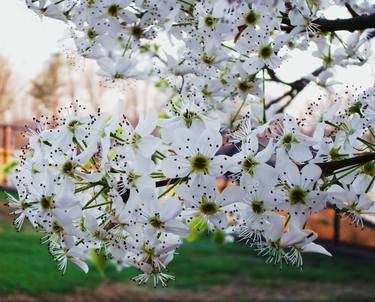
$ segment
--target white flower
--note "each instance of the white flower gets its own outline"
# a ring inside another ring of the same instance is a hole
[[[231,169],[232,172],[240,174],[240,182],[241,186],[248,186],[253,180],[255,178],[259,179],[262,182],[268,182],[271,186],[276,180],[276,173],[273,167],[265,163],[270,160],[271,157],[274,152],[274,148],[271,140],[268,144],[263,150],[259,151],[259,145],[257,136],[253,133],[246,142],[244,140],[240,148],[240,152],[232,156],[233,166]]]
[[[297,165],[290,161],[284,160],[278,167],[280,183],[280,188],[277,187],[271,191],[273,197],[278,204],[277,208],[289,211],[290,215],[299,221],[300,225],[304,224],[310,212],[316,212],[325,207],[326,201],[326,193],[321,191],[317,190],[316,186],[322,171],[317,165],[311,164],[305,165],[300,171],[297,166]]]
[[[222,138],[219,132],[208,129],[199,134],[186,129],[179,129],[175,131],[175,139],[173,143],[174,151],[176,155],[169,156],[162,161],[161,166],[163,172],[167,177],[174,178],[181,178],[188,177],[190,182],[194,184],[200,183],[202,184],[206,182],[205,179],[211,178],[211,179],[224,174],[228,169],[231,164],[231,160],[228,156],[220,155],[214,156],[222,144]]]
[[[182,203],[176,198],[170,198],[163,200],[159,200],[156,198],[154,189],[143,189],[141,193],[132,196],[129,200],[124,213],[120,215],[120,221],[129,221],[130,225],[133,222],[145,227],[145,233],[156,233],[165,232],[174,234],[183,237],[190,233],[189,228],[177,217],[181,214],[182,208]]]
[[[280,152],[286,152],[290,158],[297,161],[302,162],[312,159],[313,156],[310,147],[314,145],[315,143],[313,139],[303,134],[297,124],[294,118],[290,116],[286,115],[283,119],[277,119],[270,124],[270,130],[273,136],[276,140],[275,146],[279,148]]]
[[[260,70],[265,67],[272,69],[275,69],[279,67],[283,59],[277,54],[284,44],[285,45],[287,43],[289,38],[288,35],[280,35],[275,38],[271,41],[269,33],[265,32],[259,32],[252,30],[246,30],[241,36],[239,42],[236,46],[236,48],[239,52],[248,56],[248,58],[244,60],[243,66],[244,70],[250,74],[255,74]]]
[[[220,194],[214,184],[211,184],[206,186],[186,186],[186,185],[177,187],[176,190],[178,196],[184,200],[185,209],[183,213],[184,216],[188,217],[188,222],[191,222],[193,218],[199,217],[208,222],[210,227],[213,226],[221,230],[225,230],[228,225],[228,214],[237,207],[234,204],[234,209],[230,209],[230,206],[237,202],[241,201],[245,192],[238,187],[226,187],[223,192]]]

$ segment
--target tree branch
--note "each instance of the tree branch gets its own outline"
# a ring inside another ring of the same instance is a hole
[[[318,26],[318,30],[322,32],[328,32],[341,31],[343,30],[352,32],[356,30],[363,30],[371,28],[375,28],[375,14],[356,16],[351,18],[343,19],[330,20],[324,19],[317,19],[312,22]]]
[[[329,175],[338,170],[343,168],[352,166],[366,163],[375,160],[375,152],[368,152],[361,155],[346,159],[335,161],[325,162],[316,164],[322,169],[322,175]],[[239,152],[239,144],[232,144],[230,145],[223,146],[218,150],[217,154],[233,155]],[[171,178],[173,179],[168,179],[156,182],[156,187],[161,187],[173,184],[180,180],[179,178]],[[231,173],[226,173],[228,177]],[[298,166],[302,167],[305,165],[300,165]],[[127,201],[128,194],[126,199]]]
[[[358,15],[351,18],[331,20],[320,18],[313,20],[312,23],[316,25],[319,32],[327,32],[344,31],[348,31],[352,32],[356,30],[363,30],[371,28],[375,28],[375,13],[367,15]],[[295,27],[290,24],[290,21],[286,14],[285,14],[283,18],[283,22],[282,22],[285,26],[282,28],[286,31],[289,32]]]
[[[317,164],[322,170],[324,174],[328,175],[339,169],[347,167],[365,163],[375,160],[375,152],[369,152],[362,155],[346,159],[335,161],[326,162]]]
[[[283,111],[293,100],[306,86],[311,80],[307,79],[307,76],[303,77],[300,79],[290,83],[286,83],[282,81],[278,80],[277,76],[275,75],[273,71],[270,74],[271,79],[273,79],[277,82],[278,82],[282,83],[291,87],[291,89],[279,97],[273,100],[272,100],[267,104],[266,109],[270,108],[270,106],[282,100],[286,97],[290,97],[290,98],[287,103],[282,106],[278,111],[278,113]],[[323,66],[319,68],[312,72],[312,75],[316,77],[317,76],[326,69]]]

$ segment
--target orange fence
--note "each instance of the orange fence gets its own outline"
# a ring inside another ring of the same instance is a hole
[[[0,124],[0,184],[6,187],[7,183],[7,179],[4,173],[4,169],[11,161],[15,151],[23,146],[26,142],[26,141],[23,135],[25,128],[24,126],[7,124]]]

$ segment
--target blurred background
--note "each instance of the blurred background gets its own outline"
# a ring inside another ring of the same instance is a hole
[[[222,243],[217,239],[204,236],[197,240],[184,244],[170,267],[170,273],[178,276],[168,289],[139,288],[129,280],[137,273],[131,269],[119,273],[102,259],[97,259],[87,276],[71,263],[65,275],[61,276],[47,251],[46,247],[40,244],[40,235],[27,225],[20,234],[15,231],[8,210],[5,206],[6,193],[15,194],[11,184],[7,179],[7,172],[11,169],[14,152],[25,144],[24,132],[26,124],[32,126],[32,117],[56,114],[59,107],[77,100],[93,112],[99,107],[110,112],[118,99],[124,100],[128,118],[135,120],[139,112],[162,107],[164,98],[150,83],[129,81],[114,85],[107,83],[97,75],[95,63],[76,57],[71,47],[66,25],[57,21],[39,18],[26,8],[22,0],[1,0],[0,23],[0,231],[0,301],[209,301],[366,301],[375,301],[375,224],[370,218],[366,219],[364,229],[355,228],[345,219],[339,218],[332,208],[311,217],[309,227],[318,232],[322,244],[334,254],[333,258],[316,255],[308,255],[303,270],[285,267],[281,270],[277,266],[268,265],[245,245],[240,243]],[[366,66],[338,70],[336,79],[351,87],[368,87],[374,85],[374,55]],[[310,72],[319,66],[319,62],[297,51],[279,73],[287,81],[292,81]],[[313,86],[308,88],[296,98],[297,106],[292,106],[290,112],[297,115],[304,110],[304,105],[322,92]],[[269,91],[270,97],[281,92],[277,86]]]

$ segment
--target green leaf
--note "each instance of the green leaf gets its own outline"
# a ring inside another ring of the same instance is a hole
[[[206,232],[208,228],[207,223],[206,221],[199,217],[197,217],[193,219],[188,225],[191,231],[191,234],[185,238],[187,239],[186,240],[190,242],[195,240],[199,238],[200,236]]]
[[[18,161],[14,160],[11,161],[7,164],[5,165],[3,169],[3,173],[4,175],[8,175],[18,164]]]
[[[163,119],[168,119],[169,117],[169,115],[167,113],[163,112],[158,114],[158,118]]]
[[[105,255],[102,251],[92,250],[91,253],[92,262],[102,277],[103,279],[105,276],[105,268],[107,260],[106,256]]]
[[[212,238],[214,242],[221,245],[225,243],[225,233],[222,231],[218,229],[215,229],[212,234]]]

